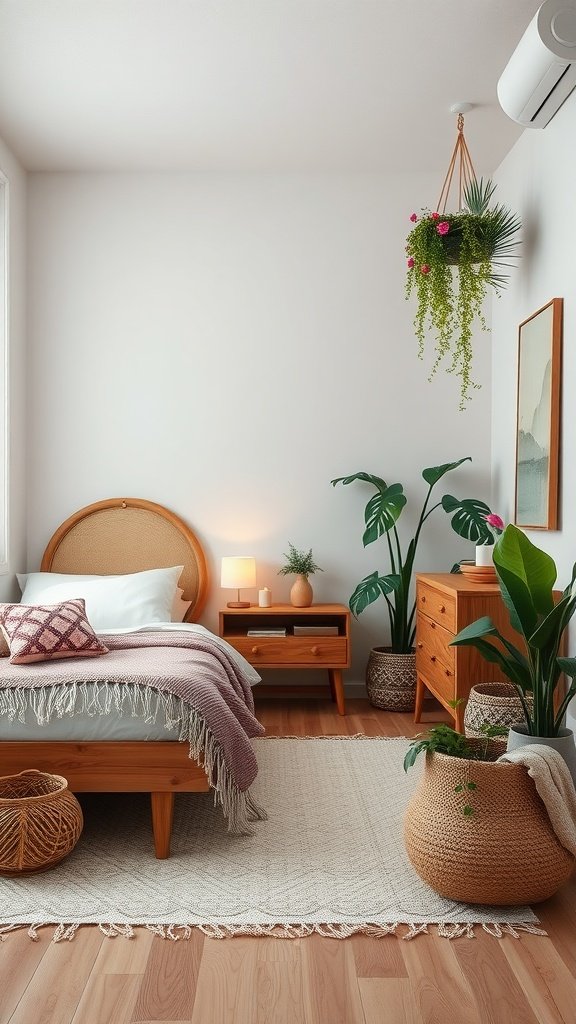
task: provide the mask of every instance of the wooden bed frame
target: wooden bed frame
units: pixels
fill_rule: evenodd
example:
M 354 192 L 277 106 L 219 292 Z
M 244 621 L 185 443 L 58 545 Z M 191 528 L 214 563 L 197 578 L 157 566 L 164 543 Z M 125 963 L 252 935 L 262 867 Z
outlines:
M 184 621 L 196 621 L 207 597 L 208 577 L 204 553 L 196 536 L 180 518 L 162 506 L 142 499 L 116 498 L 92 504 L 78 511 L 61 525 L 49 542 L 41 563 L 41 571 L 84 574 L 119 574 L 183 564 L 185 568 L 178 583 L 184 590 L 183 599 L 192 602 Z M 72 792 L 150 792 L 155 856 L 162 860 L 169 856 L 175 792 L 207 792 L 209 787 L 202 765 L 189 758 L 189 744 L 176 741 L 94 741 L 0 742 L 0 776 L 33 768 L 65 776 Z

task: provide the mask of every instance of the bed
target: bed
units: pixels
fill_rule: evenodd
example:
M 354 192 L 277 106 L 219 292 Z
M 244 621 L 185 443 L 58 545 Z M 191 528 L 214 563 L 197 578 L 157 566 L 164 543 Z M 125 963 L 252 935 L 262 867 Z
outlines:
M 169 856 L 175 793 L 206 792 L 210 789 L 205 748 L 196 742 L 196 760 L 191 758 L 192 743 L 182 741 L 182 725 L 138 721 L 134 701 L 140 698 L 138 686 L 122 687 L 118 683 L 116 693 L 130 694 L 132 713 L 125 719 L 112 713 L 59 715 L 52 729 L 30 725 L 28 709 L 20 714 L 18 726 L 4 727 L 0 739 L 0 776 L 32 768 L 63 774 L 73 792 L 150 792 L 154 852 L 159 860 Z M 207 597 L 208 577 L 204 553 L 196 535 L 180 518 L 162 506 L 143 499 L 121 498 L 104 500 L 81 509 L 63 523 L 49 541 L 41 563 L 41 572 L 86 575 L 112 576 L 180 565 L 184 567 L 179 583 L 184 601 L 191 602 L 181 624 L 166 624 L 165 630 L 173 630 L 166 642 L 163 635 L 158 642 L 165 648 L 173 644 L 208 643 L 203 627 L 194 626 Z M 109 655 L 96 659 L 67 658 L 66 669 L 75 661 L 79 678 L 87 679 L 88 662 L 105 662 Z M 103 643 L 147 645 L 152 639 L 131 636 L 127 639 L 102 635 Z M 247 711 L 242 720 L 249 736 L 263 731 Z M 83 684 L 84 708 L 89 707 L 94 695 L 90 688 L 100 684 L 96 681 Z M 210 644 L 227 649 L 228 645 L 209 634 Z M 251 818 L 260 816 L 248 797 L 248 811 Z M 213 650 L 214 657 L 226 661 L 229 652 Z M 9 671 L 3 658 L 1 672 Z M 120 732 L 116 718 L 122 718 Z M 107 677 L 104 667 L 98 670 Z

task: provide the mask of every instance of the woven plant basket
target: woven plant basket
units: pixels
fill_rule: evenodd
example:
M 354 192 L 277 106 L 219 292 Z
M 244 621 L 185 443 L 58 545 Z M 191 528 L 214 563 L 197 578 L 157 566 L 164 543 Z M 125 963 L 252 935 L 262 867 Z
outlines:
M 415 706 L 416 678 L 415 654 L 395 654 L 385 647 L 374 647 L 370 653 L 366 671 L 366 683 L 369 701 L 376 707 L 392 711 L 413 711 Z
M 478 684 L 472 688 L 465 710 L 464 721 L 465 733 L 467 737 L 481 737 L 480 727 L 485 723 L 501 726 L 508 728 L 524 721 L 524 711 L 516 689 L 511 683 L 497 682 Z M 531 696 L 526 698 L 529 709 L 533 708 L 533 700 Z
M 422 779 L 408 806 L 404 822 L 404 840 L 410 861 L 421 878 L 437 892 L 446 898 L 474 904 L 512 905 L 537 903 L 550 897 L 569 879 L 575 859 L 559 842 L 552 828 L 545 808 L 525 767 L 520 765 L 469 760 L 434 753 L 427 755 Z M 491 743 L 493 758 L 503 752 L 503 743 Z M 467 816 L 462 808 L 468 803 L 474 812 Z M 469 791 L 467 783 L 475 783 L 476 789 Z
M 74 848 L 81 834 L 83 823 L 82 810 L 76 798 L 68 791 L 66 778 L 29 769 L 17 775 L 0 777 L 0 874 L 6 876 L 17 876 L 45 870 L 57 864 Z

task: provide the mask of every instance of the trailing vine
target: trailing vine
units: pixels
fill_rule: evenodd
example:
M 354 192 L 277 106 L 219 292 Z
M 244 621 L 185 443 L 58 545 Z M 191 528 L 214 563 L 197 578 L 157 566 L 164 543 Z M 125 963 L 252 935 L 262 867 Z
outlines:
M 507 276 L 495 272 L 496 267 L 512 265 L 505 261 L 517 257 L 515 237 L 520 228 L 520 220 L 502 205 L 489 206 L 495 187 L 491 182 L 474 180 L 463 190 L 465 209 L 455 214 L 441 214 L 423 209 L 421 218 L 412 213 L 411 219 L 415 225 L 408 236 L 406 248 L 408 269 L 406 292 L 407 299 L 415 292 L 417 304 L 414 322 L 419 357 L 423 359 L 427 332 L 431 328 L 435 333 L 435 358 L 430 377 L 434 375 L 444 359 L 451 359 L 446 370 L 460 379 L 460 410 L 464 409 L 471 396 L 470 392 L 479 387 L 472 379 L 473 346 L 472 341 L 475 322 L 484 331 L 488 330 L 482 306 L 489 286 L 498 292 L 507 283 Z

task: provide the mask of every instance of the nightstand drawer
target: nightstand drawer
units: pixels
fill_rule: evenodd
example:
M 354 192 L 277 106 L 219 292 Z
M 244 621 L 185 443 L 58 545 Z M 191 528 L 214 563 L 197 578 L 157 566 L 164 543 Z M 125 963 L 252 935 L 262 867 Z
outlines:
M 417 663 L 421 649 L 426 648 L 430 655 L 435 655 L 446 667 L 454 669 L 455 649 L 449 646 L 455 635 L 441 626 L 433 620 L 420 613 L 417 617 L 416 650 Z
M 456 633 L 456 604 L 454 596 L 433 588 L 421 582 L 418 582 L 417 593 L 417 604 L 418 610 L 442 625 L 446 629 Z
M 276 665 L 288 663 L 292 665 L 304 664 L 312 667 L 316 665 L 347 666 L 347 637 L 308 637 L 304 638 L 288 636 L 284 638 L 236 637 L 227 637 L 228 641 L 255 666 L 259 664 Z
M 417 648 L 416 667 L 417 675 L 421 676 L 434 693 L 446 701 L 455 700 L 455 676 L 453 662 L 450 666 L 441 661 L 435 652 L 423 644 L 421 648 Z

